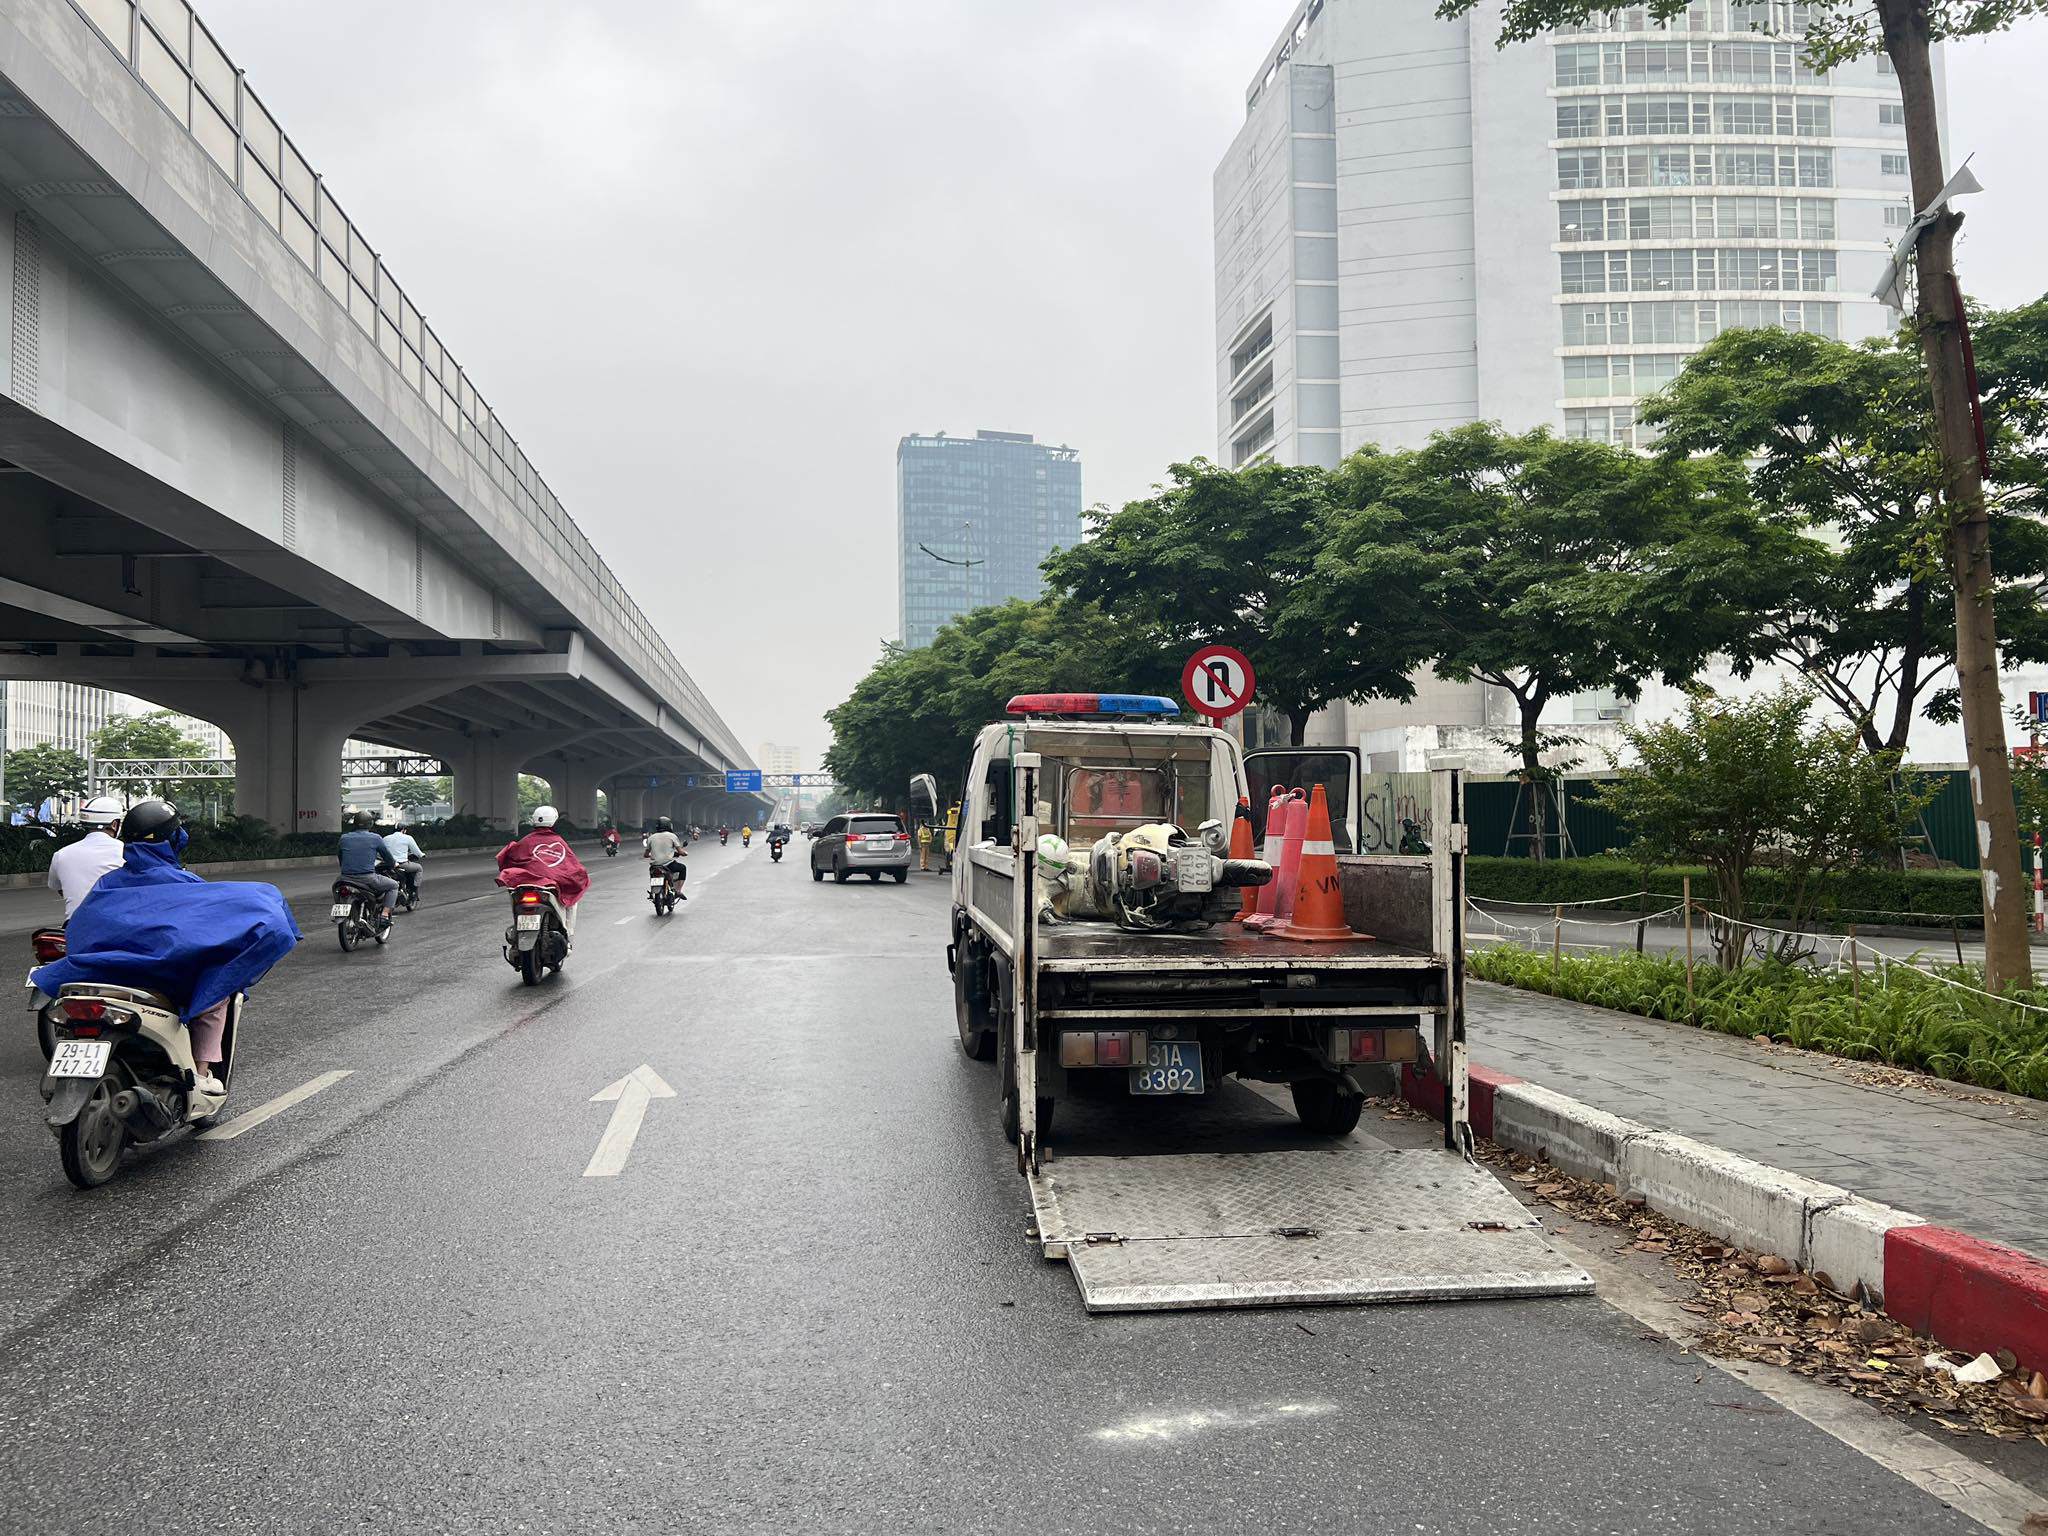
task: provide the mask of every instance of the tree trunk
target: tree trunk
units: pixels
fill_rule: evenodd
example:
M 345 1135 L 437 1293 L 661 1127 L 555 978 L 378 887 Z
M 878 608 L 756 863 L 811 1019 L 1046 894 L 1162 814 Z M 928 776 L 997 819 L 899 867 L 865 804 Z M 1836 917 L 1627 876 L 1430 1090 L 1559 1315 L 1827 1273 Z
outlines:
M 1290 744 L 1297 747 L 1304 745 L 1306 729 L 1313 712 L 1311 708 L 1304 707 L 1287 711 L 1290 733 Z
M 2018 829 L 2004 725 L 1994 614 L 1988 521 L 1981 478 L 1974 396 L 1965 359 L 1960 294 L 1953 277 L 1954 234 L 1961 217 L 1946 212 L 1921 235 L 1916 255 L 1919 335 L 1929 378 L 1944 476 L 1957 616 L 1956 665 L 1982 876 L 1987 985 L 1993 989 L 2031 982 L 2028 924 L 2022 898 Z M 1924 0 L 1882 0 L 1879 9 L 1886 47 L 1901 87 L 1915 208 L 1927 208 L 1945 182 L 1933 85 Z
M 1529 696 L 1519 700 L 1521 738 L 1520 743 L 1524 779 L 1530 792 L 1532 843 L 1533 857 L 1540 862 L 1547 857 L 1545 845 L 1547 810 L 1540 753 L 1538 721 L 1545 700 L 1540 692 L 1532 689 Z

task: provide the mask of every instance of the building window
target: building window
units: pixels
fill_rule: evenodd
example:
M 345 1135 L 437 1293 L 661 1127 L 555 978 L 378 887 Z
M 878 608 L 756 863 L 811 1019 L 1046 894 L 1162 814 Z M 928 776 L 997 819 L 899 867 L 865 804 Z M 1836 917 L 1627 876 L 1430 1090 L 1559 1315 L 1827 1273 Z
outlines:
M 1909 173 L 1908 155 L 1887 153 L 1880 156 L 1882 174 L 1889 177 L 1906 177 Z
M 1555 84 L 1563 87 L 1600 84 L 1600 46 L 1596 44 L 1573 44 L 1559 46 L 1556 51 L 1556 65 Z
M 1887 227 L 1903 228 L 1909 224 L 1911 217 L 1910 208 L 1902 203 L 1885 206 L 1884 213 L 1884 221 Z
M 1231 358 L 1231 373 L 1233 378 L 1242 373 L 1256 357 L 1270 349 L 1272 342 L 1272 325 L 1270 309 L 1255 324 L 1252 329 L 1234 349 Z
M 1275 437 L 1273 415 L 1269 410 L 1243 434 L 1233 442 L 1233 467 L 1241 466 L 1271 447 Z

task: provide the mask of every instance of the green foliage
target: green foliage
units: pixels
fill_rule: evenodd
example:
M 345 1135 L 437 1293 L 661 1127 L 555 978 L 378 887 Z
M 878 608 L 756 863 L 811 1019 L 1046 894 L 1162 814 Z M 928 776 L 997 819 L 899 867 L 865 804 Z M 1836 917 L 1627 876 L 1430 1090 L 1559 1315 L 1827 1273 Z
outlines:
M 1091 603 L 1051 597 L 1028 603 L 1018 600 L 964 614 L 941 629 L 931 645 L 913 651 L 891 646 L 845 701 L 825 715 L 835 737 L 823 764 L 859 803 L 893 807 L 906 802 L 912 775 L 931 772 L 947 798 L 958 796 L 975 732 L 1001 715 L 1010 696 L 1029 691 L 1177 691 L 1180 660 L 1145 644 L 1130 625 L 1113 621 Z
M 1407 588 L 1386 588 L 1331 627 L 1301 608 L 1329 530 L 1332 476 L 1320 468 L 1259 461 L 1233 471 L 1199 459 L 1170 467 L 1168 483 L 1149 498 L 1089 514 L 1090 538 L 1046 561 L 1048 584 L 1131 624 L 1143 647 L 1181 660 L 1205 642 L 1233 643 L 1255 659 L 1258 696 L 1288 718 L 1297 744 L 1313 711 L 1342 699 L 1413 697 L 1407 674 L 1415 659 L 1414 625 L 1406 619 Z
M 1770 864 L 1782 874 L 1787 928 L 1800 929 L 1833 873 L 1866 855 L 1881 857 L 1899 846 L 1906 826 L 1932 798 L 1932 790 L 1901 776 L 1895 754 L 1868 754 L 1852 732 L 1839 728 L 1806 729 L 1813 695 L 1789 684 L 1771 694 L 1735 702 L 1698 692 L 1688 699 L 1684 719 L 1622 733 L 1638 759 L 1596 792 L 1596 803 L 1628 826 L 1635 840 L 1630 853 L 1637 864 L 1698 862 L 1710 872 L 1720 912 L 1738 922 L 1750 919 L 1748 878 L 1757 865 Z M 1739 965 L 1749 937 L 1731 926 L 1716 929 L 1723 965 Z
M 157 710 L 138 715 L 113 715 L 92 737 L 94 759 L 198 759 L 205 755 L 200 743 L 183 732 L 178 714 L 167 710 Z M 113 788 L 130 796 L 160 796 L 188 810 L 208 801 L 232 803 L 233 782 L 185 779 L 170 774 L 157 778 L 137 777 L 106 780 Z
M 418 810 L 442 802 L 442 795 L 436 785 L 443 781 L 414 778 L 401 778 L 392 780 L 385 793 L 386 803 L 404 810 Z
M 1689 359 L 1677 379 L 1638 410 L 1669 459 L 1720 453 L 1748 461 L 1753 496 L 1771 515 L 1812 537 L 1772 543 L 1759 551 L 1748 588 L 1759 620 L 1736 660 L 1774 659 L 1791 664 L 1858 729 L 1871 751 L 1904 751 L 1916 715 L 1952 720 L 1956 712 L 1954 594 L 1943 546 L 1942 474 L 1926 377 L 1909 334 L 1854 346 L 1813 334 L 1764 329 L 1726 331 Z M 1996 595 L 2002 658 L 2011 663 L 2048 661 L 2048 615 L 2036 592 L 2048 567 L 2048 530 L 2039 519 L 2048 482 L 2039 448 L 2048 407 L 2048 300 L 2019 309 L 1976 313 L 1992 465 L 1988 498 L 1995 563 L 2006 576 Z
M 531 819 L 532 811 L 549 802 L 552 791 L 546 780 L 532 775 L 521 773 L 518 777 L 518 797 L 522 823 Z
M 1468 895 L 1479 901 L 1524 904 L 1533 910 L 1528 915 L 1502 914 L 1510 921 L 1547 922 L 1551 905 L 1620 899 L 1646 889 L 1655 894 L 1644 909 L 1655 910 L 1675 904 L 1689 876 L 1696 902 L 1712 906 L 1710 875 L 1703 865 L 1645 867 L 1626 858 L 1606 857 L 1545 860 L 1473 856 L 1466 859 Z M 1902 870 L 1893 865 L 1866 863 L 1838 869 L 1818 893 L 1809 889 L 1806 911 L 1812 923 L 1837 928 L 1847 925 L 1981 928 L 1981 881 L 1975 872 L 1963 870 Z M 1745 883 L 1750 919 L 1780 927 L 1791 914 L 1787 872 L 1768 866 L 1750 870 Z M 1638 908 L 1625 903 L 1579 914 L 1597 921 L 1623 921 Z
M 1696 966 L 1692 999 L 1688 1001 L 1684 959 L 1630 954 L 1565 959 L 1554 968 L 1550 954 L 1490 945 L 1468 956 L 1469 973 L 1480 979 L 1745 1037 L 1764 1034 L 1799 1047 L 1898 1067 L 2017 1094 L 2048 1099 L 2048 1015 L 1966 992 L 1894 964 L 1880 973 L 1867 955 L 1860 979 L 1771 962 L 1731 971 Z M 1972 968 L 1942 967 L 1941 976 L 1981 989 L 1982 974 Z M 2039 993 L 2014 1000 L 2043 1003 Z
M 82 794 L 88 785 L 88 763 L 79 753 L 47 743 L 42 743 L 7 752 L 5 759 L 5 796 L 13 803 L 35 807 L 52 796 Z

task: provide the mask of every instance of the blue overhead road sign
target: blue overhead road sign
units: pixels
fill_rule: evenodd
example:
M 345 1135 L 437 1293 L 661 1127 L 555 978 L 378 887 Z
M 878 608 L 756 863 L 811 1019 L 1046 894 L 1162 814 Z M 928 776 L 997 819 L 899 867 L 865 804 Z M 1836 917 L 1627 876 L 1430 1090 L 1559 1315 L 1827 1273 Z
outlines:
M 763 786 L 763 775 L 761 770 L 728 770 L 725 776 L 727 793 L 737 794 L 762 792 Z

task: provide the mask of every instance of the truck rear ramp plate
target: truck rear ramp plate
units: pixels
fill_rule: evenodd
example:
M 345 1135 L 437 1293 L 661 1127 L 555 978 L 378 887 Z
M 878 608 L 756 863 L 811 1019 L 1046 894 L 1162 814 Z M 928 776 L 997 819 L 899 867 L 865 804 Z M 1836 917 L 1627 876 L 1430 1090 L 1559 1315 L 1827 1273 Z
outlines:
M 1044 1256 L 1069 1262 L 1088 1312 L 1525 1297 L 1591 1293 L 1592 1278 L 1557 1252 L 1536 1218 L 1485 1169 L 1444 1150 L 1349 1147 L 1312 1151 L 1056 1157 L 1029 1179 Z

